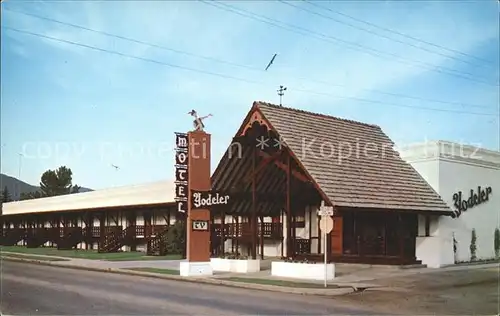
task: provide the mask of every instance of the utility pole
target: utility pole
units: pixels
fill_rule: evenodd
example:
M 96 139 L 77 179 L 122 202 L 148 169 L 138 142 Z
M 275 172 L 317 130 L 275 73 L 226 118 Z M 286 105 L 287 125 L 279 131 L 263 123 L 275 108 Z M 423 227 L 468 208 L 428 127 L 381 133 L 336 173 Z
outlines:
M 284 94 L 284 90 L 285 91 L 288 89 L 282 85 L 280 85 L 280 89 L 277 90 L 278 94 L 280 98 L 280 106 L 282 106 L 282 98 Z

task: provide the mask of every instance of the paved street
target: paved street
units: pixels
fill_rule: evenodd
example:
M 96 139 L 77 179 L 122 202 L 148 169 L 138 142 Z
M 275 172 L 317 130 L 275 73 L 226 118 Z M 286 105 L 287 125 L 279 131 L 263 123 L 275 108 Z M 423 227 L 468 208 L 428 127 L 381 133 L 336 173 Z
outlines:
M 356 304 L 339 302 L 331 298 L 306 296 L 240 289 L 218 286 L 103 273 L 51 267 L 33 264 L 2 261 L 1 313 L 12 315 L 167 315 L 298 315 L 375 314 L 374 310 L 369 311 L 359 309 Z
M 477 265 L 452 267 L 442 270 L 423 269 L 421 273 L 417 273 L 380 279 L 371 282 L 387 287 L 386 290 L 380 291 L 376 290 L 363 292 L 337 297 L 337 301 L 350 302 L 359 306 L 376 306 L 377 310 L 385 314 L 383 310 L 393 312 L 397 311 L 398 314 L 419 315 L 498 315 L 500 310 L 500 273 L 500 269 L 498 265 L 491 264 L 482 266 Z

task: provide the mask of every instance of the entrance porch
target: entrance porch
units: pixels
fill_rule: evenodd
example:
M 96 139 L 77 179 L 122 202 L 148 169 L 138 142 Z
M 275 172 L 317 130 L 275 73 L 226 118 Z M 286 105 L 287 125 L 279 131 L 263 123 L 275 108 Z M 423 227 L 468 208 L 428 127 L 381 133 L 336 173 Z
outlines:
M 416 257 L 416 248 L 419 217 L 435 217 L 452 214 L 449 208 L 416 171 L 403 161 L 392 147 L 392 141 L 376 126 L 264 103 L 256 102 L 252 107 L 214 173 L 212 177 L 212 191 L 231 195 L 231 201 L 228 205 L 212 207 L 211 213 L 213 219 L 212 248 L 213 256 L 257 260 L 268 256 L 277 257 L 288 263 L 298 263 L 323 262 L 324 251 L 329 262 L 405 265 L 419 263 Z M 334 228 L 325 238 L 319 228 L 319 219 L 317 211 L 322 202 L 334 209 Z

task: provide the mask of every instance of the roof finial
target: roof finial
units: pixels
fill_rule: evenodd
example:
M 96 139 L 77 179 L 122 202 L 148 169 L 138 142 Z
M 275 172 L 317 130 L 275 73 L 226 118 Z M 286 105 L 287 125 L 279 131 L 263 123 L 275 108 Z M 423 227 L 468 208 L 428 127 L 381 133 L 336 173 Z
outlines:
M 282 85 L 280 85 L 280 89 L 277 90 L 278 94 L 280 97 L 280 106 L 282 106 L 282 98 L 284 94 L 284 90 L 285 91 L 288 89 Z

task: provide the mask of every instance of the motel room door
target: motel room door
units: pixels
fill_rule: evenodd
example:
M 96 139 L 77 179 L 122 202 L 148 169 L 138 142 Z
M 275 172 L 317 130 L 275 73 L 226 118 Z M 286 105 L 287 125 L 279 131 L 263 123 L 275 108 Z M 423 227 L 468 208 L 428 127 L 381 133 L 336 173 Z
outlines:
M 385 256 L 385 227 L 384 218 L 380 218 L 376 216 L 378 214 L 367 214 L 364 216 L 359 218 L 358 223 L 358 237 L 360 242 L 359 249 L 359 255 L 364 256 Z
M 333 224 L 333 229 L 330 234 L 331 236 L 331 240 L 330 238 L 331 244 L 331 255 L 336 256 L 342 255 L 343 251 L 343 218 L 340 216 L 334 216 L 333 218 L 334 226 Z

